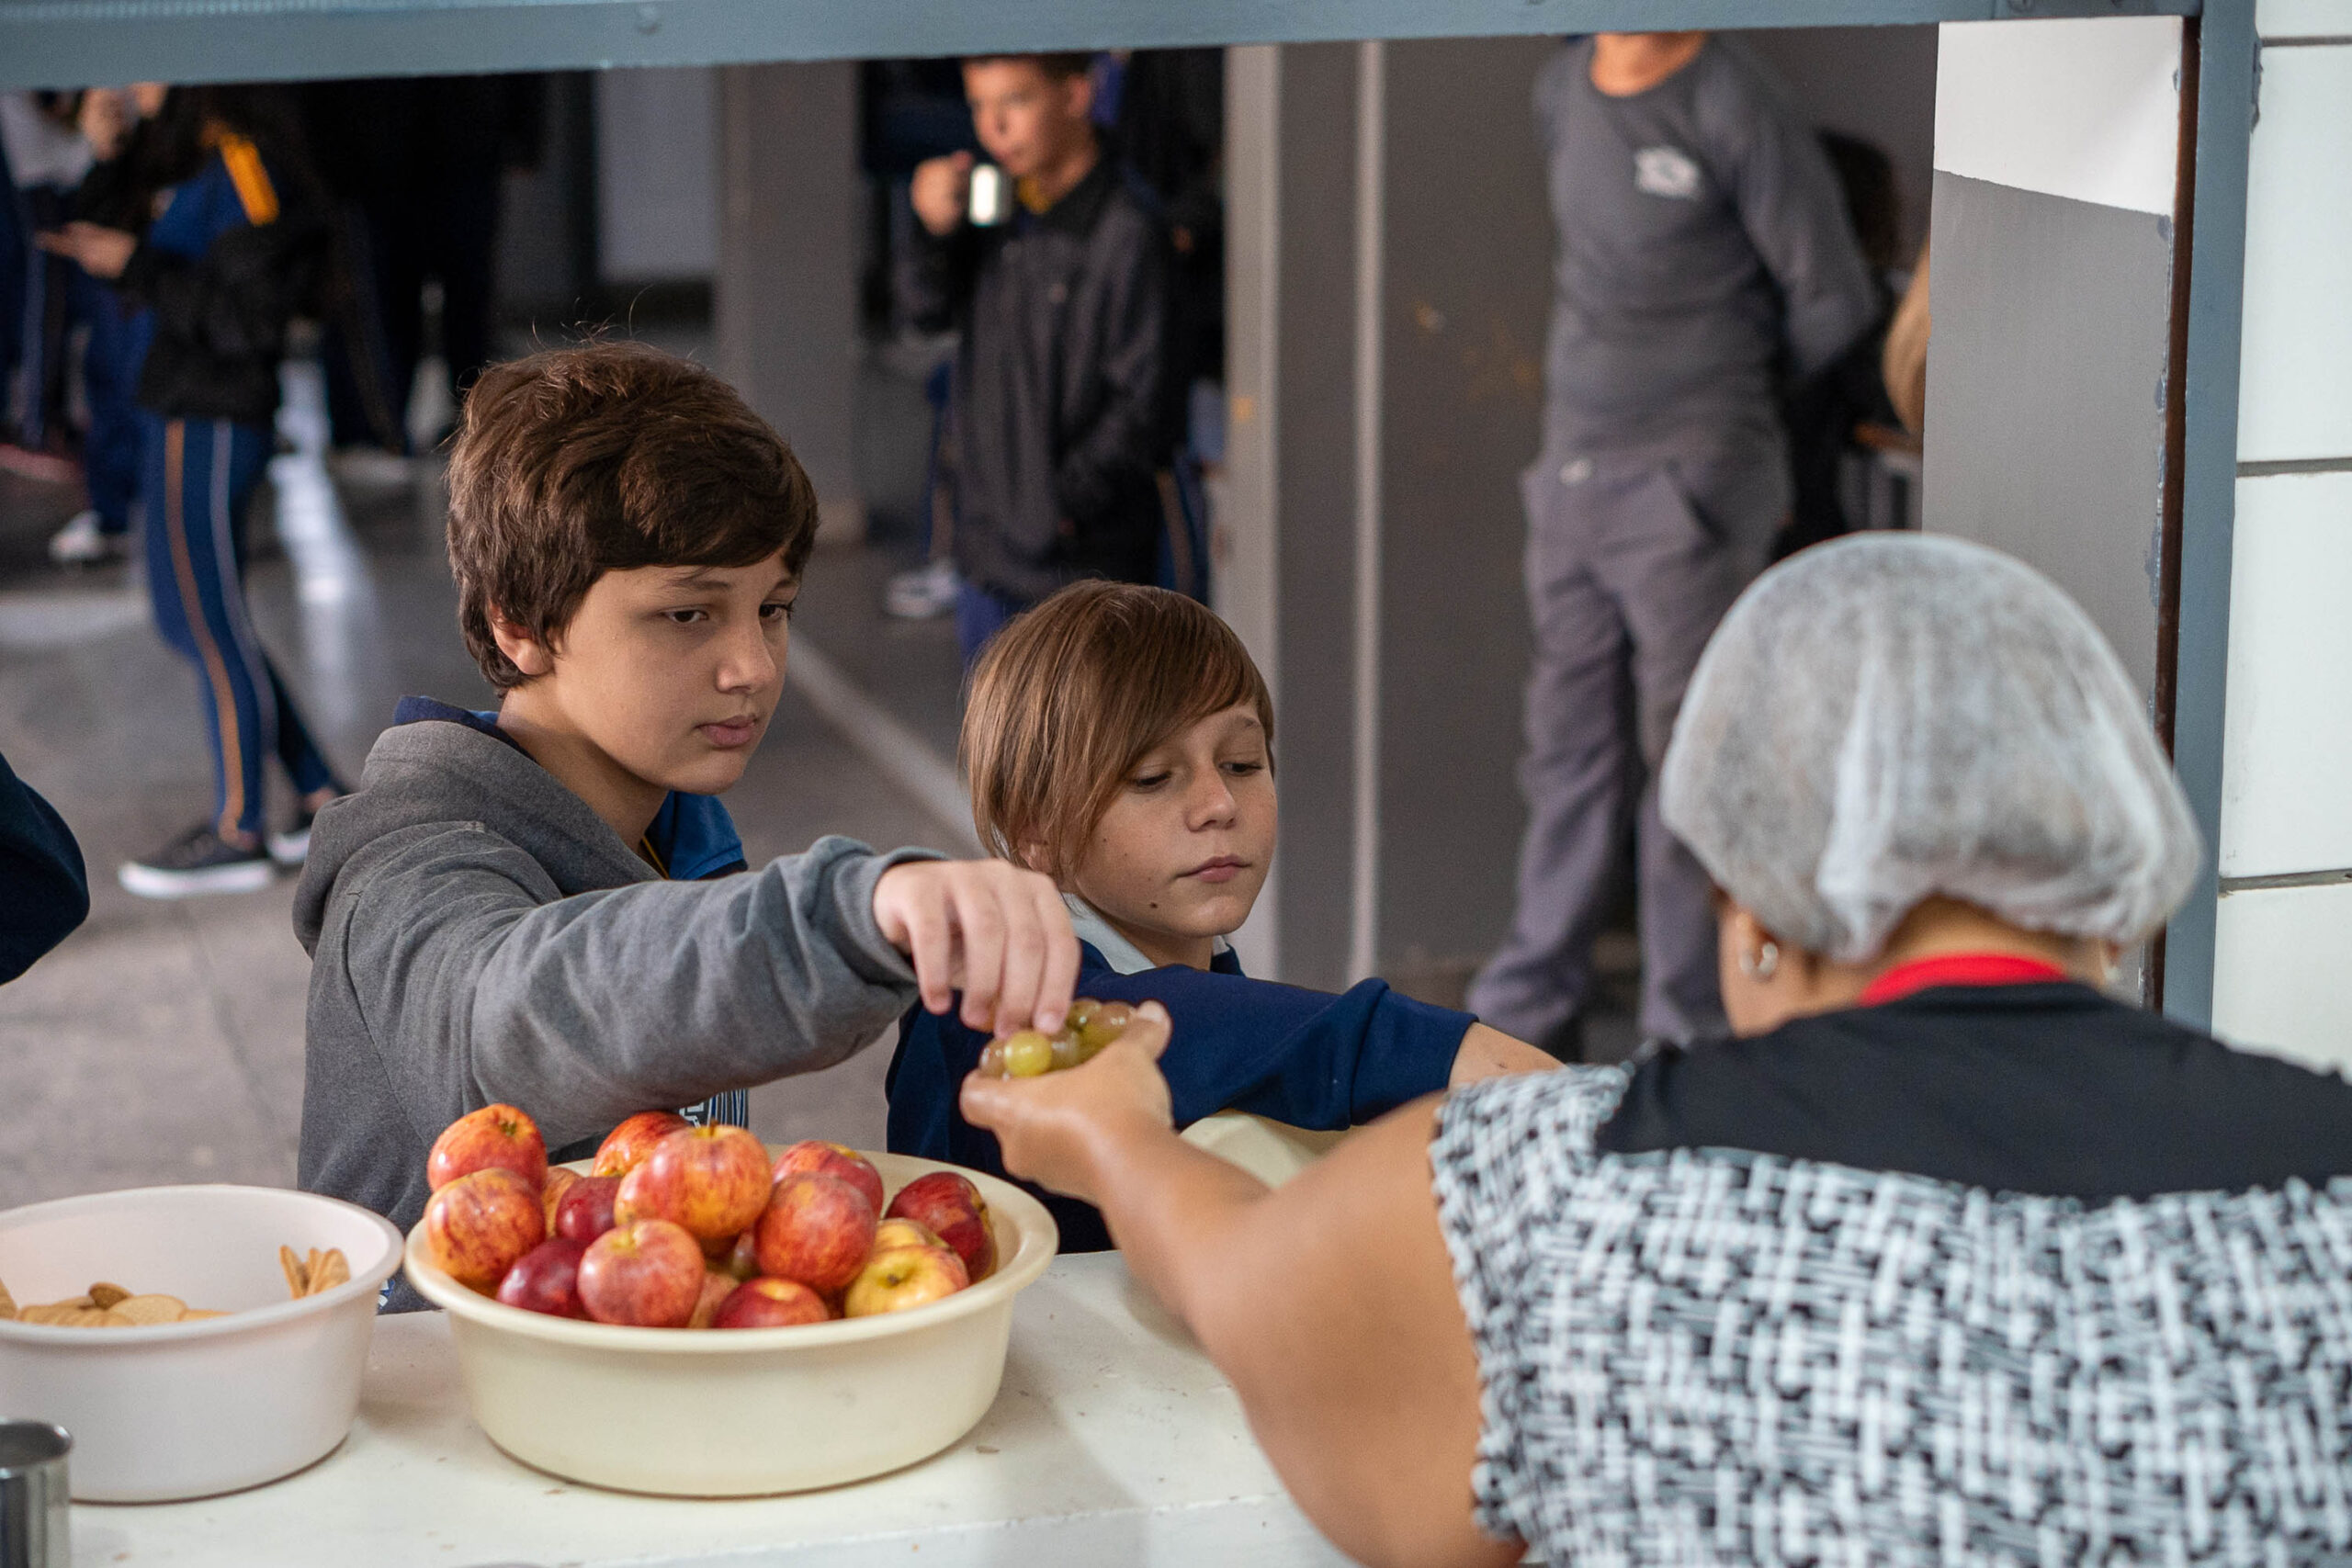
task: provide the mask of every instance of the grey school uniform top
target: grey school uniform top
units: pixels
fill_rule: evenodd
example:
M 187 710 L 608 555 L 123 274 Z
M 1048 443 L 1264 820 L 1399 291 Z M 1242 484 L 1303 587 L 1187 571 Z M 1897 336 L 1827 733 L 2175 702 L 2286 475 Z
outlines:
M 1471 1486 L 1477 1524 L 1555 1563 L 2344 1563 L 2352 1555 L 2352 1085 L 2229 1048 L 2070 984 L 1944 988 L 1623 1068 L 1579 1067 L 1473 1086 L 1447 1101 L 1430 1150 L 1440 1216 L 1481 1370 L 1484 1425 Z
M 1780 376 L 1802 377 L 1826 366 L 1868 326 L 1878 306 L 1834 173 L 1813 133 L 1740 43 L 1714 36 L 1688 66 L 1634 96 L 1611 97 L 1592 86 L 1590 40 L 1565 48 L 1540 72 L 1532 96 L 1556 232 L 1546 372 L 1546 452 L 1555 453 L 1668 444 L 1695 433 L 1747 424 L 1772 430 Z
M 515 1104 L 536 1118 L 552 1151 L 577 1158 L 635 1111 L 729 1101 L 737 1089 L 839 1063 L 873 1040 L 916 999 L 913 968 L 881 933 L 872 912 L 874 888 L 887 869 L 931 851 L 878 855 L 848 839 L 823 838 L 804 853 L 712 881 L 669 881 L 524 751 L 463 715 L 394 724 L 370 750 L 360 789 L 322 811 L 294 907 L 295 935 L 312 954 L 298 1184 L 374 1210 L 406 1230 L 423 1214 L 429 1145 L 451 1120 L 495 1100 Z M 397 1278 L 384 1298 L 392 1311 L 422 1308 L 424 1301 Z

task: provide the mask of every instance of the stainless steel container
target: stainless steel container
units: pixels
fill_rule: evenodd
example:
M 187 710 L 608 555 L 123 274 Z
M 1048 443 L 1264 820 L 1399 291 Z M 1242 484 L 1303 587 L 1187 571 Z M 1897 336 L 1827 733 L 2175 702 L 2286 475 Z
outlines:
M 63 1428 L 40 1420 L 0 1421 L 0 1568 L 71 1568 L 68 1458 L 74 1440 Z

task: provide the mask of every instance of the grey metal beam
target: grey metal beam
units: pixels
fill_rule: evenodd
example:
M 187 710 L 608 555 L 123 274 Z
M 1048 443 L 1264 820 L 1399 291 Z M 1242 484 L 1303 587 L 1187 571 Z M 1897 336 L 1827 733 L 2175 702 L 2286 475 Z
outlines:
M 71 86 L 97 82 L 257 80 L 967 54 L 970 52 L 1565 33 L 1600 29 L 1907 24 L 1998 18 L 2198 13 L 2198 0 L 0 0 L 0 86 Z
M 2166 930 L 2163 1006 L 2168 1015 L 2199 1028 L 2211 1025 L 2219 890 L 2216 862 L 2220 833 L 2237 441 L 2241 328 L 2248 168 L 2258 62 L 2253 0 L 2213 0 L 2201 17 L 2183 430 L 2182 525 L 2173 735 L 2175 768 L 2205 838 L 2208 855 L 2196 887 Z

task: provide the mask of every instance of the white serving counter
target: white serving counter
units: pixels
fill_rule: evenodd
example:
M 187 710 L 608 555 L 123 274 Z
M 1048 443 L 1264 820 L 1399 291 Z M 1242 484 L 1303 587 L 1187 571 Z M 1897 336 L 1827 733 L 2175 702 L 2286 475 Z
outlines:
M 595 1568 L 623 1564 L 860 1568 L 882 1562 L 932 1568 L 1061 1564 L 1211 1564 L 1215 1568 L 1307 1568 L 1345 1562 L 1291 1505 L 1249 1431 L 1231 1387 L 1111 1254 L 1061 1258 L 1018 1299 L 1004 1383 L 988 1416 L 954 1448 L 898 1473 L 828 1491 L 752 1500 L 690 1501 L 628 1495 L 562 1482 L 506 1458 L 468 1416 L 447 1324 L 437 1312 L 379 1320 L 356 1424 L 344 1445 L 311 1469 L 271 1486 L 203 1502 L 142 1506 L 76 1506 L 73 1511 L 74 1568 L 182 1564 L 222 1568 Z

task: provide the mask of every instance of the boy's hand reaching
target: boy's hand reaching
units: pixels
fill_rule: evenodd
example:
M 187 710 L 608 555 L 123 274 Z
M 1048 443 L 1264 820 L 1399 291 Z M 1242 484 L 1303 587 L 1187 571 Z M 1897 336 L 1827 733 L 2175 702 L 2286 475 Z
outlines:
M 1104 1158 L 1121 1144 L 1172 1129 L 1170 1089 L 1156 1063 L 1169 1042 L 1170 1020 L 1159 1002 L 1139 1005 L 1125 1032 L 1092 1058 L 1075 1067 L 1027 1078 L 999 1078 L 972 1074 L 961 1088 L 960 1106 L 967 1122 L 996 1133 L 1007 1171 L 1082 1201 L 1098 1202 Z
M 912 960 L 924 1007 L 935 1015 L 948 1012 L 956 989 L 965 993 L 960 1017 L 966 1026 L 1000 1034 L 1028 1027 L 1050 1033 L 1061 1028 L 1073 995 L 1079 963 L 1077 943 L 1061 895 L 1049 878 L 999 860 L 963 862 L 918 862 L 898 865 L 884 874 L 876 886 L 872 909 L 884 937 Z

